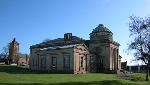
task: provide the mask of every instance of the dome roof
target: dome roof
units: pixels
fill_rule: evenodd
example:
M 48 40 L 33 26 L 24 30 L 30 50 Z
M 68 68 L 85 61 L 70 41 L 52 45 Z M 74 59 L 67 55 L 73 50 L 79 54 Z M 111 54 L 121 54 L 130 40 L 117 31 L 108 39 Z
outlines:
M 100 24 L 94 29 L 93 30 L 90 34 L 90 39 L 98 39 L 106 38 L 112 40 L 113 33 L 107 28 L 103 26 L 105 25 L 102 24 Z M 101 37 L 102 38 L 100 38 L 100 37 Z
M 104 27 L 104 25 L 103 24 L 99 24 L 98 27 L 95 28 L 92 32 L 92 33 L 95 32 L 93 33 L 98 32 L 107 32 L 112 33 L 108 28 Z

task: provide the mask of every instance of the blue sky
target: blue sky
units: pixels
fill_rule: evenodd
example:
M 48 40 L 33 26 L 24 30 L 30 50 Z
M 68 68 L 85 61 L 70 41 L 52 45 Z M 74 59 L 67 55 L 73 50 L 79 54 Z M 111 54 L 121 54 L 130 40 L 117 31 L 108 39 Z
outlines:
M 115 41 L 119 42 L 121 44 L 120 49 L 120 54 L 123 58 L 122 57 L 122 61 L 128 60 L 130 64 L 131 62 L 131 55 L 127 55 L 125 52 L 127 48 L 127 44 L 130 41 L 128 28 L 129 18 L 130 15 L 134 15 L 142 17 L 146 17 L 146 16 L 150 15 L 150 0 L 0 0 L 0 49 L 13 40 L 14 36 L 20 44 L 20 52 L 23 53 L 30 53 L 29 47 L 32 45 L 37 44 L 41 42 L 45 39 L 47 38 L 52 39 L 63 37 L 63 34 L 70 32 L 74 34 L 72 35 L 78 36 L 85 39 L 89 39 L 89 35 L 92 30 L 99 24 L 103 24 L 111 30 L 114 34 L 113 36 Z

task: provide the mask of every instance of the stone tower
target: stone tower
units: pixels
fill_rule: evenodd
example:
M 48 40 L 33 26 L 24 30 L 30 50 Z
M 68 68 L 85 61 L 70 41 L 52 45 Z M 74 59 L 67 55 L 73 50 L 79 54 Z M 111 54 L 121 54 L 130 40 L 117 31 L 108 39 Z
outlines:
M 16 38 L 14 38 L 12 42 L 10 44 L 9 51 L 10 63 L 17 63 L 18 61 L 19 55 L 18 57 L 19 49 L 19 44 L 16 40 Z
M 92 53 L 91 58 L 91 66 L 92 72 L 102 72 L 111 71 L 115 72 L 120 69 L 121 69 L 121 64 L 119 54 L 119 43 L 118 43 L 114 41 L 113 40 L 113 34 L 108 28 L 104 27 L 104 25 L 103 24 L 99 24 L 99 26 L 94 29 L 90 34 L 90 41 L 89 48 L 91 55 Z

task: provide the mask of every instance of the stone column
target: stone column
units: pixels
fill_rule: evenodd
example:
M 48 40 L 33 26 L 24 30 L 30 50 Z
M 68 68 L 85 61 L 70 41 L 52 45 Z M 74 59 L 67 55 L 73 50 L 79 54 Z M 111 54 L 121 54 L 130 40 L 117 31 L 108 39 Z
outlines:
M 114 49 L 112 47 L 112 70 L 114 70 Z
M 118 70 L 121 70 L 121 60 L 119 54 L 119 49 L 117 49 L 118 59 Z
M 119 70 L 119 61 L 118 52 L 118 48 L 116 52 L 117 54 L 117 70 Z
M 117 48 L 115 53 L 116 57 L 116 70 L 118 70 L 118 50 Z
M 115 71 L 117 67 L 116 66 L 116 50 L 115 48 L 113 53 L 114 57 L 114 69 Z
M 113 62 L 112 57 L 113 57 L 112 52 L 112 47 L 110 47 L 110 70 L 113 70 L 113 64 L 112 66 Z
M 115 69 L 113 70 L 117 70 L 118 68 L 118 60 L 117 49 L 115 47 L 114 52 L 114 62 L 115 64 L 114 65 Z

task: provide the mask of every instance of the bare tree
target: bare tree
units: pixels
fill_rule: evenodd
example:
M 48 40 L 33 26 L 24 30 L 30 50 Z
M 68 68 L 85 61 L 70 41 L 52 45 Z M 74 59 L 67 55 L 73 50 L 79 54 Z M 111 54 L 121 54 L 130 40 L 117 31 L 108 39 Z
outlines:
M 4 59 L 8 58 L 9 54 L 9 44 L 8 44 L 2 48 L 2 51 L 1 56 L 2 54 Z
M 129 45 L 129 49 L 134 51 L 134 56 L 135 54 L 136 59 L 141 60 L 147 65 L 146 80 L 147 81 L 149 81 L 149 77 L 150 61 L 150 17 L 142 18 L 134 16 L 130 16 L 130 20 L 129 25 L 130 36 L 133 40 L 132 41 Z

